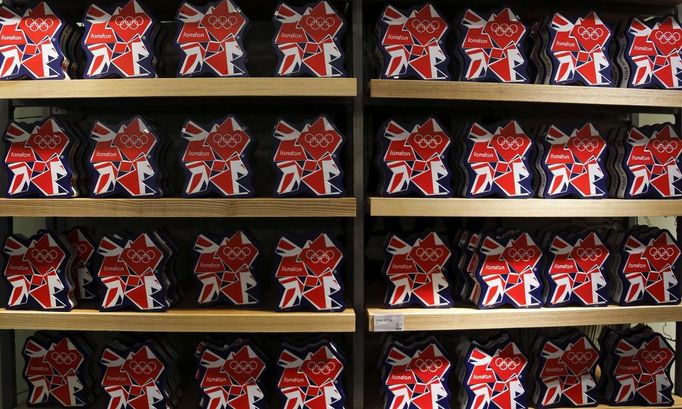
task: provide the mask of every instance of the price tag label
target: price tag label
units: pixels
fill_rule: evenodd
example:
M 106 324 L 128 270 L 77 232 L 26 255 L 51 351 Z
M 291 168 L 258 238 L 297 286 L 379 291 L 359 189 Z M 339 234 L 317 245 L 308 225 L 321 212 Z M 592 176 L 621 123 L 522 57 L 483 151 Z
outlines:
M 378 315 L 373 317 L 373 323 L 374 331 L 377 332 L 403 331 L 404 325 L 404 320 L 402 314 L 386 314 L 382 315 Z

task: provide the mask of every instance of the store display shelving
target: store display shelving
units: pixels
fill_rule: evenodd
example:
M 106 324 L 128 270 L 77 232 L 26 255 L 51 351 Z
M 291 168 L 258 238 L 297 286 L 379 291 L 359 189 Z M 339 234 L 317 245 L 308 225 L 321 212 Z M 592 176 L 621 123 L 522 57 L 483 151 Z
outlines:
M 395 322 L 401 325 L 403 331 L 430 331 L 520 328 L 564 327 L 575 326 L 624 324 L 642 322 L 673 322 L 682 320 L 682 305 L 642 306 L 620 306 L 611 305 L 604 307 L 570 307 L 516 309 L 512 308 L 478 309 L 474 307 L 440 308 L 409 308 L 389 309 L 373 307 L 367 308 L 369 323 L 369 331 L 385 331 L 382 327 L 382 321 Z
M 134 79 L 86 79 L 30 81 L 0 81 L 0 99 L 46 99 L 69 98 L 131 98 L 164 97 L 182 98 L 189 97 L 352 97 L 357 94 L 357 78 L 272 78 L 250 77 L 248 78 L 156 78 Z
M 84 198 L 62 199 L 0 199 L 0 216 L 23 217 L 161 217 L 169 218 L 174 217 L 196 218 L 253 217 L 277 218 L 286 217 L 354 217 L 356 213 L 356 200 L 351 196 L 341 198 L 245 198 L 241 199 L 211 198 L 192 199 L 186 198 L 128 199 L 98 199 Z
M 553 199 L 531 198 L 527 199 L 465 198 L 400 198 L 370 197 L 370 216 L 388 216 L 417 217 L 422 216 L 445 217 L 624 217 L 647 216 L 682 216 L 682 200 L 628 199 Z
M 180 332 L 237 333 L 280 333 L 289 332 L 294 333 L 317 332 L 355 332 L 355 313 L 351 308 L 340 312 L 319 313 L 313 312 L 276 312 L 271 310 L 255 309 L 199 308 L 176 307 L 163 312 L 114 311 L 110 312 L 101 312 L 95 309 L 77 308 L 67 312 L 52 312 L 0 309 L 0 329 L 66 330 L 81 329 L 85 328 L 90 331 Z
M 610 87 L 588 87 L 533 84 L 506 84 L 475 82 L 399 80 L 390 80 L 372 79 L 370 83 L 370 95 L 374 98 L 447 100 L 525 103 L 600 105 L 629 107 L 678 108 L 682 105 L 682 96 L 679 92 L 670 90 L 634 89 Z
M 352 44 L 350 78 L 176 78 L 39 81 L 0 81 L 0 100 L 28 100 L 28 105 L 49 104 L 55 99 L 76 106 L 90 100 L 166 98 L 172 103 L 192 98 L 235 97 L 239 100 L 261 101 L 252 97 L 323 100 L 347 105 L 348 134 L 352 136 L 352 177 L 349 181 L 348 197 L 331 199 L 284 198 L 210 199 L 163 198 L 159 199 L 0 199 L 0 236 L 10 232 L 13 217 L 47 217 L 218 218 L 343 218 L 349 234 L 349 288 L 352 292 L 352 300 L 345 311 L 338 313 L 281 313 L 263 309 L 198 308 L 178 307 L 162 313 L 144 313 L 128 311 L 103 313 L 91 308 L 79 307 L 70 312 L 49 312 L 0 309 L 0 390 L 15 390 L 14 330 L 138 331 L 149 332 L 347 333 L 352 341 L 352 351 L 346 351 L 352 364 L 346 376 L 352 392 L 347 407 L 381 407 L 370 403 L 378 393 L 365 387 L 366 365 L 376 357 L 365 352 L 367 333 L 382 330 L 374 325 L 376 319 L 400 320 L 402 331 L 436 331 L 622 324 L 641 322 L 677 322 L 677 335 L 682 334 L 682 306 L 578 307 L 479 310 L 472 307 L 441 309 L 389 309 L 365 306 L 365 289 L 377 290 L 365 283 L 365 217 L 478 217 L 482 218 L 682 216 L 682 200 L 471 199 L 459 198 L 436 199 L 368 197 L 367 166 L 363 160 L 372 130 L 365 128 L 365 116 L 374 115 L 368 108 L 385 104 L 407 110 L 428 101 L 474 101 L 480 106 L 569 106 L 588 109 L 598 106 L 616 107 L 618 111 L 634 113 L 646 111 L 682 112 L 682 93 L 674 91 L 441 81 L 364 80 L 368 73 L 363 63 L 364 40 L 363 7 L 374 0 L 349 0 L 349 40 Z M 677 5 L 680 0 L 603 0 L 599 3 L 644 8 L 655 4 L 656 10 Z M 15 408 L 14 398 L 0 394 L 0 409 Z M 682 371 L 676 371 L 676 394 L 682 393 Z M 677 340 L 677 360 L 682 357 L 682 343 Z M 682 408 L 682 398 L 676 397 L 673 408 Z M 443 0 L 447 4 L 463 4 L 459 1 Z M 283 100 L 269 100 L 274 106 Z M 606 405 L 598 405 L 598 409 L 611 409 Z

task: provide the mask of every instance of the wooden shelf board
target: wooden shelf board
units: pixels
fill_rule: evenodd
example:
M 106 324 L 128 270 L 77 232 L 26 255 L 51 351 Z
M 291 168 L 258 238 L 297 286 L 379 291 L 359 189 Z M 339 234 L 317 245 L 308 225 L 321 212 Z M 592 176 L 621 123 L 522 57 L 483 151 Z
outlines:
M 0 216 L 27 217 L 205 217 L 356 217 L 356 200 L 352 197 L 344 198 L 244 198 L 236 199 L 214 198 L 199 199 L 177 198 L 137 199 L 97 199 L 85 198 L 63 199 L 0 199 Z
M 480 199 L 464 198 L 396 198 L 370 197 L 370 216 L 454 217 L 623 217 L 646 216 L 682 216 L 682 200 L 618 199 L 506 199 L 484 198 Z
M 463 330 L 486 329 L 555 327 L 636 323 L 641 322 L 672 322 L 682 320 L 682 305 L 663 305 L 661 306 L 638 306 L 624 307 L 618 306 L 596 307 L 570 307 L 523 309 L 503 308 L 483 310 L 472 307 L 462 307 L 443 309 L 409 308 L 396 309 L 368 308 L 369 330 L 375 331 L 374 319 L 392 316 L 398 320 L 402 317 L 404 331 Z
M 250 77 L 246 78 L 145 78 L 123 79 L 85 79 L 63 80 L 20 80 L 0 82 L 0 99 L 46 99 L 69 98 L 118 98 L 141 97 L 221 97 L 268 96 L 281 97 L 285 96 L 300 97 L 351 97 L 357 95 L 357 80 L 353 78 L 275 78 Z
M 212 308 L 183 308 L 177 307 L 164 312 L 135 312 L 131 311 L 101 312 L 95 309 L 84 309 L 77 308 L 69 312 L 53 312 L 0 309 L 0 329 L 45 330 L 127 331 L 148 332 L 239 332 L 262 333 L 311 332 L 355 332 L 355 313 L 351 308 L 337 313 L 313 312 L 297 312 L 285 313 L 263 310 L 228 309 Z
M 506 84 L 452 81 L 391 80 L 374 79 L 370 80 L 370 96 L 376 98 L 397 98 L 443 100 L 490 101 L 595 105 L 629 106 L 665 108 L 682 108 L 682 93 L 674 90 L 636 89 L 602 87 L 562 86 L 535 84 Z

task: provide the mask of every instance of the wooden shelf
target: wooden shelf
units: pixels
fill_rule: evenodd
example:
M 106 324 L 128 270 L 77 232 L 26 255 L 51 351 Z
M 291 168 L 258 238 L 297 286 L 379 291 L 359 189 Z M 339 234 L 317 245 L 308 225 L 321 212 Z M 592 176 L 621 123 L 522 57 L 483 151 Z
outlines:
M 374 98 L 393 98 L 416 99 L 506 102 L 547 103 L 593 105 L 628 106 L 666 108 L 682 108 L 682 92 L 671 90 L 637 89 L 598 87 L 542 85 L 538 84 L 508 84 L 450 81 L 391 80 L 371 79 L 370 84 L 370 95 Z
M 143 97 L 242 97 L 246 96 L 301 97 L 351 97 L 357 95 L 357 80 L 353 78 L 274 78 L 251 77 L 247 78 L 155 78 L 109 79 L 39 80 L 0 81 L 0 99 L 44 99 L 67 98 L 120 98 Z
M 409 308 L 394 309 L 368 308 L 369 330 L 376 331 L 375 319 L 385 319 L 402 320 L 403 331 L 461 330 L 486 329 L 555 327 L 635 323 L 670 322 L 682 320 L 682 305 L 663 305 L 661 306 L 640 306 L 624 307 L 618 306 L 596 307 L 568 307 L 525 309 L 502 308 L 483 310 L 472 307 L 463 307 L 443 309 Z
M 269 218 L 284 217 L 356 217 L 356 199 L 351 197 L 345 198 L 250 198 L 234 199 L 214 198 L 198 199 L 176 198 L 140 199 L 97 199 L 85 198 L 63 199 L 0 199 L 0 216 L 5 217 L 184 217 L 192 218 L 204 217 L 265 217 Z
M 372 197 L 370 201 L 370 216 L 454 217 L 624 217 L 647 216 L 682 216 L 682 200 L 618 199 L 507 199 L 484 198 L 480 199 L 464 198 L 394 198 Z
M 100 312 L 95 309 L 85 309 L 77 308 L 69 312 L 50 312 L 0 309 L 0 329 L 43 330 L 125 331 L 148 332 L 241 332 L 258 333 L 315 332 L 355 332 L 355 312 L 350 308 L 338 313 L 314 312 L 301 312 L 283 313 L 266 310 L 225 309 L 215 308 L 183 308 L 177 307 L 164 312 L 134 312 L 130 311 L 110 312 Z

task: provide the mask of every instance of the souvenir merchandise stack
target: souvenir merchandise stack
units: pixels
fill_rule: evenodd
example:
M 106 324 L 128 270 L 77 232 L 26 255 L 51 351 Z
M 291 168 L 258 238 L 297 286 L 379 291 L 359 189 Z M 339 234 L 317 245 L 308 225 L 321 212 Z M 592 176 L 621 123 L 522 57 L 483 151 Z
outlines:
M 131 310 L 142 311 L 163 311 L 177 304 L 181 296 L 175 262 L 176 247 L 164 231 L 150 231 L 152 232 L 134 233 L 105 234 L 99 241 L 95 263 L 100 296 L 99 305 L 101 311 Z
M 24 361 L 24 367 L 22 375 L 28 387 L 27 404 L 31 406 L 58 405 L 62 407 L 81 407 L 86 408 L 93 404 L 99 391 L 94 387 L 95 383 L 92 369 L 94 350 L 82 333 L 69 333 L 37 332 L 27 338 L 21 351 Z
M 102 352 L 99 360 L 101 377 L 101 387 L 107 399 L 107 409 L 126 408 L 176 408 L 181 397 L 180 382 L 180 372 L 176 365 L 178 353 L 168 340 L 162 337 L 134 337 L 123 334 L 106 345 Z

